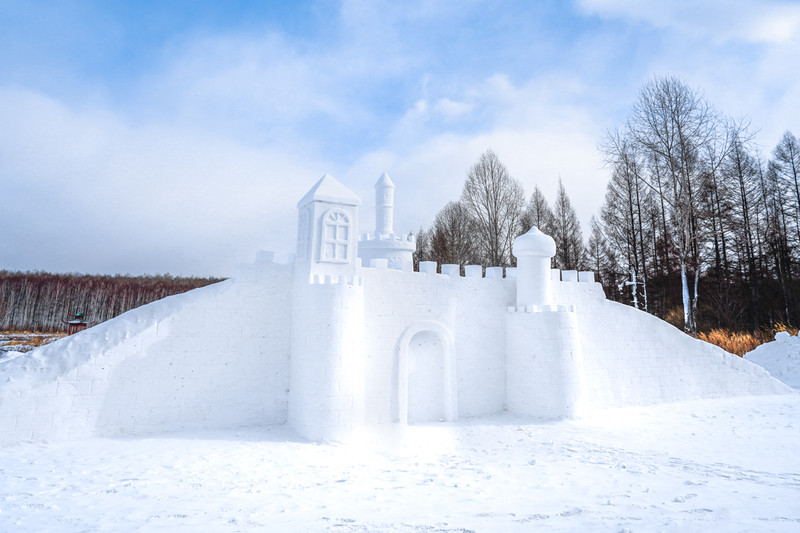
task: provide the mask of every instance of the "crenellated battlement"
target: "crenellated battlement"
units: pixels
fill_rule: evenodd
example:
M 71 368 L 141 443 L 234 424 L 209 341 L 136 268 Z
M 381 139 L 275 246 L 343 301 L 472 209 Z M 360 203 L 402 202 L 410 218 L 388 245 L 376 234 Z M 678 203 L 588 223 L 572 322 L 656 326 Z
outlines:
M 369 232 L 359 235 L 359 242 L 374 241 L 383 241 L 407 243 L 411 245 L 416 245 L 416 236 L 412 234 L 381 233 L 376 231 L 374 232 Z
M 508 313 L 549 313 L 558 312 L 575 313 L 577 308 L 573 305 L 545 305 L 541 306 L 533 305 L 529 305 L 525 306 L 508 306 Z
M 329 275 L 315 274 L 311 274 L 309 278 L 309 285 L 338 285 L 359 286 L 363 286 L 363 278 L 359 276 Z
M 595 273 L 592 271 L 563 270 L 555 269 L 551 269 L 551 281 L 560 281 L 570 283 L 580 282 L 583 283 L 595 283 Z
M 464 275 L 461 274 L 461 266 L 457 264 L 440 264 L 434 261 L 420 261 L 419 266 L 419 273 L 434 274 L 452 277 L 494 279 L 517 279 L 518 271 L 517 267 L 485 267 L 478 265 L 464 265 Z M 594 271 L 585 271 L 550 269 L 550 281 L 564 283 L 596 283 Z

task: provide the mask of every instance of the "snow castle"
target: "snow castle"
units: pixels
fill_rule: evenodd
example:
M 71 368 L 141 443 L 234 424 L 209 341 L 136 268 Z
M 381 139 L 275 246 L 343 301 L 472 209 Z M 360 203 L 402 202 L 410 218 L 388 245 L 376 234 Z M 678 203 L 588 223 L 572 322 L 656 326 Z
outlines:
M 340 440 L 367 426 L 447 421 L 508 411 L 543 418 L 575 417 L 594 409 L 736 395 L 788 393 L 792 391 L 756 365 L 688 336 L 650 314 L 607 300 L 591 272 L 550 270 L 555 241 L 535 228 L 514 240 L 518 268 L 467 266 L 463 277 L 458 266 L 423 262 L 413 271 L 414 237 L 393 232 L 394 185 L 385 173 L 376 184 L 376 230 L 359 236 L 357 226 L 360 198 L 327 174 L 299 201 L 296 252 L 288 257 L 262 251 L 232 279 L 140 307 L 107 322 L 24 355 L 0 363 L 0 443 L 287 423 L 303 437 L 313 440 Z

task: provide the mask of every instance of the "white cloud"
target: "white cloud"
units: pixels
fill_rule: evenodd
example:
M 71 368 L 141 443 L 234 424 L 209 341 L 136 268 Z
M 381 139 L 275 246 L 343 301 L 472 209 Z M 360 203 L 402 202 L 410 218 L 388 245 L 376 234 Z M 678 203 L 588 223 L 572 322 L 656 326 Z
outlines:
M 743 2 L 675 3 L 584 0 L 582 12 L 662 28 L 656 40 L 651 32 L 618 32 L 619 24 L 602 24 L 560 41 L 545 41 L 545 35 L 517 35 L 497 52 L 497 64 L 479 73 L 447 56 L 453 49 L 438 42 L 436 29 L 460 23 L 468 10 L 460 1 L 403 3 L 345 2 L 339 19 L 324 22 L 321 35 L 296 38 L 271 31 L 176 37 L 165 49 L 159 65 L 134 80 L 124 98 L 105 95 L 87 80 L 84 100 L 44 96 L 35 90 L 0 88 L 0 176 L 5 212 L 17 244 L 0 250 L 0 261 L 5 267 L 119 272 L 232 273 L 232 263 L 249 260 L 256 249 L 290 250 L 294 239 L 295 202 L 323 173 L 330 172 L 362 197 L 362 230 L 372 228 L 372 184 L 386 170 L 398 185 L 397 231 L 409 231 L 430 224 L 438 209 L 459 196 L 467 170 L 487 148 L 493 149 L 530 193 L 536 183 L 552 202 L 560 176 L 588 234 L 588 218 L 601 207 L 607 176 L 595 147 L 604 130 L 622 121 L 641 83 L 654 74 L 676 74 L 705 91 L 710 102 L 729 114 L 751 114 L 755 126 L 763 129 L 767 152 L 783 130 L 798 124 L 798 19 L 790 5 L 773 2 L 758 10 Z M 479 47 L 482 29 L 464 29 Z M 464 38 L 457 51 L 469 58 Z M 550 61 L 553 52 L 565 61 Z M 552 47 L 568 41 L 566 50 Z
M 733 40 L 777 44 L 786 44 L 797 40 L 800 33 L 800 4 L 779 1 L 713 0 L 699 2 L 692 0 L 679 0 L 666 2 L 662 0 L 578 0 L 577 5 L 586 13 L 603 17 L 642 21 L 658 28 L 668 28 L 673 31 L 696 36 L 704 36 L 717 43 Z
M 529 195 L 537 184 L 551 202 L 555 199 L 558 179 L 561 178 L 587 232 L 589 218 L 599 210 L 605 191 L 606 178 L 597 149 L 597 142 L 605 126 L 592 112 L 576 103 L 584 89 L 573 80 L 550 77 L 530 81 L 523 85 L 514 85 L 506 76 L 496 75 L 464 90 L 464 96 L 478 115 L 487 117 L 487 121 L 478 132 L 437 131 L 429 135 L 423 122 L 413 123 L 418 130 L 411 130 L 408 121 L 402 124 L 402 142 L 386 146 L 379 151 L 366 154 L 343 174 L 349 183 L 358 181 L 364 201 L 362 223 L 372 224 L 371 186 L 382 170 L 387 170 L 397 185 L 396 231 L 407 231 L 430 225 L 437 211 L 449 201 L 458 199 L 467 171 L 484 151 L 491 148 L 508 167 L 512 175 L 521 181 Z M 359 180 L 366 174 L 368 180 Z
M 473 110 L 474 106 L 467 102 L 462 102 L 454 101 L 448 98 L 439 98 L 434 105 L 434 110 L 440 114 L 447 118 L 453 118 L 462 116 Z
M 4 160 L 0 181 L 4 184 L 5 232 L 17 246 L 0 249 L 0 261 L 6 268 L 66 271 L 159 272 L 230 275 L 236 262 L 249 261 L 256 250 L 266 248 L 286 249 L 294 240 L 294 203 L 305 192 L 306 184 L 297 176 L 312 178 L 326 165 L 287 153 L 245 147 L 210 135 L 165 127 L 132 128 L 102 112 L 69 110 L 59 103 L 28 91 L 0 91 L 0 122 L 7 125 L 0 134 L 0 156 Z

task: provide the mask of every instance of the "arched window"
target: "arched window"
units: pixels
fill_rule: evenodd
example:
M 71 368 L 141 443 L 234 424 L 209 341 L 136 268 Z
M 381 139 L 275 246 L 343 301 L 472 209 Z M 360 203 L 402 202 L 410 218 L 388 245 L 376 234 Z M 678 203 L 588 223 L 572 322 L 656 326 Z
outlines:
M 347 214 L 341 211 L 330 211 L 325 216 L 323 220 L 323 227 L 321 247 L 321 261 L 332 262 L 347 262 L 349 258 L 350 224 L 350 219 Z

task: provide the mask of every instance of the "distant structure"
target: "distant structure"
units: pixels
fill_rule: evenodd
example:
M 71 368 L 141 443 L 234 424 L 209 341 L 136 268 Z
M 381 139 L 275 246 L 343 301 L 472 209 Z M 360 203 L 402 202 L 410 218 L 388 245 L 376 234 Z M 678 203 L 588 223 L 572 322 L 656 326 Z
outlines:
M 68 330 L 67 334 L 72 335 L 80 331 L 86 330 L 88 326 L 88 322 L 84 313 L 74 313 L 71 320 L 67 321 L 63 321 L 68 325 Z
M 385 173 L 376 183 L 376 230 L 357 238 L 359 197 L 329 175 L 323 176 L 298 203 L 297 249 L 292 257 L 262 252 L 233 279 L 145 305 L 88 330 L 0 364 L 0 442 L 139 434 L 190 429 L 286 423 L 310 440 L 347 439 L 364 427 L 454 420 L 508 411 L 543 418 L 574 417 L 594 409 L 736 395 L 787 393 L 792 391 L 759 367 L 683 333 L 650 314 L 607 300 L 592 273 L 549 269 L 556 248 L 553 239 L 534 228 L 513 242 L 518 268 L 467 266 L 463 277 L 458 266 L 421 262 L 418 273 L 411 270 L 414 238 L 393 232 L 394 185 Z

